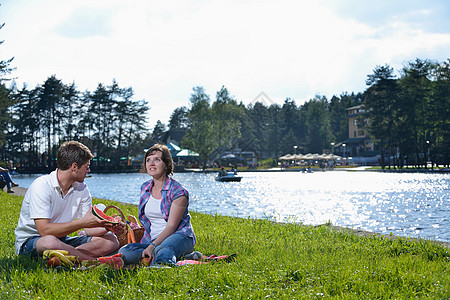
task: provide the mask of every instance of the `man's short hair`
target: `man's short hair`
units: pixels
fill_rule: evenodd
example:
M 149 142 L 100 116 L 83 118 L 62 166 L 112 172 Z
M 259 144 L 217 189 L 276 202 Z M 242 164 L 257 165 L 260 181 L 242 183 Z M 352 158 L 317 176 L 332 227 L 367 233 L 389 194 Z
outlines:
M 94 157 L 88 147 L 79 142 L 75 141 L 69 141 L 63 143 L 60 147 L 58 151 L 57 158 L 57 165 L 58 169 L 62 170 L 66 170 L 70 168 L 73 163 L 77 163 L 79 169 L 83 165 L 89 161 Z

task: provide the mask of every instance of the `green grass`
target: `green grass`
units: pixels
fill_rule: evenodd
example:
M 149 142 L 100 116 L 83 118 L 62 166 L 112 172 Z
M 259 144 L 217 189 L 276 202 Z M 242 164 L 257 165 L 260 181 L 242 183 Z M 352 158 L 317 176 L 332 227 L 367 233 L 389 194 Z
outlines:
M 196 250 L 206 254 L 237 254 L 236 261 L 229 263 L 221 262 L 213 264 L 160 269 L 110 270 L 104 269 L 64 272 L 44 271 L 42 261 L 35 261 L 14 255 L 14 230 L 18 219 L 22 198 L 0 192 L 0 299 L 156 299 L 171 298 L 184 299 L 199 298 L 260 299 L 264 298 L 281 299 L 313 299 L 317 298 L 354 299 L 394 298 L 445 299 L 450 297 L 450 255 L 447 248 L 430 241 L 400 238 L 396 239 L 374 236 L 359 237 L 350 231 L 336 231 L 330 226 L 313 227 L 296 224 L 275 224 L 267 220 L 241 219 L 193 212 L 193 223 L 197 238 Z M 137 207 L 116 203 L 127 213 L 137 214 Z M 100 201 L 106 204 L 113 203 L 105 200 Z

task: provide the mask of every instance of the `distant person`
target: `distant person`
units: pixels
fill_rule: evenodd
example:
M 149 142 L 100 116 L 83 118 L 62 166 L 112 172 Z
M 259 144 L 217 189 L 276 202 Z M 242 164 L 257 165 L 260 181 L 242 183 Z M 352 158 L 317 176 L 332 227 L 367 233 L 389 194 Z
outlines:
M 237 171 L 236 167 L 233 166 L 232 171 L 234 175 L 237 175 Z
M 157 266 L 161 264 L 170 265 L 175 265 L 178 259 L 183 256 L 193 252 L 194 247 L 196 240 L 193 228 L 191 224 L 191 217 L 188 210 L 189 202 L 189 193 L 182 185 L 171 177 L 173 173 L 173 162 L 169 149 L 164 145 L 156 144 L 146 152 L 143 163 L 142 171 L 153 177 L 142 184 L 141 189 L 138 215 L 141 223 L 145 229 L 145 233 L 140 243 L 133 243 L 123 246 L 119 251 L 125 264 L 139 264 L 143 258 L 148 258 L 151 265 Z
M 57 158 L 57 169 L 48 175 L 44 175 L 36 179 L 29 187 L 24 197 L 17 227 L 15 231 L 16 238 L 15 245 L 16 254 L 25 255 L 35 257 L 42 254 L 45 250 L 54 249 L 66 250 L 80 260 L 90 260 L 118 251 L 119 243 L 115 235 L 108 231 L 120 232 L 120 228 L 100 219 L 92 214 L 91 208 L 92 202 L 91 195 L 84 181 L 88 172 L 90 172 L 90 161 L 93 157 L 89 149 L 79 142 L 71 141 L 62 144 L 58 151 Z M 71 237 L 67 235 L 84 228 L 86 235 L 82 236 Z
M 219 175 L 220 177 L 225 176 L 228 174 L 224 167 L 222 166 L 219 172 Z
M 6 184 L 7 188 L 7 193 L 14 193 L 14 192 L 11 187 L 15 187 L 19 186 L 17 183 L 13 182 L 9 172 L 9 169 L 7 169 L 0 167 L 0 175 L 4 178 L 0 178 L 4 180 Z M 2 189 L 4 187 L 3 185 Z

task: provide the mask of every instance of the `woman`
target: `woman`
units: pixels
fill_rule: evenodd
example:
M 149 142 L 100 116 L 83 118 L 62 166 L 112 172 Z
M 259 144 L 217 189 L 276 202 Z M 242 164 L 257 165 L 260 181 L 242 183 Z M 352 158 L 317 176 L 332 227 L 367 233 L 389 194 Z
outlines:
M 191 222 L 191 217 L 188 211 L 189 195 L 187 190 L 179 183 L 171 178 L 173 171 L 173 162 L 169 149 L 164 145 L 156 144 L 149 149 L 145 154 L 142 171 L 150 175 L 152 179 L 143 183 L 141 189 L 139 209 L 138 216 L 141 223 L 145 229 L 145 233 L 140 243 L 134 243 L 126 245 L 119 250 L 126 265 L 127 264 L 138 264 L 144 258 L 149 257 L 149 262 L 154 265 L 159 264 L 164 264 L 175 265 L 178 258 L 193 251 L 196 239 Z

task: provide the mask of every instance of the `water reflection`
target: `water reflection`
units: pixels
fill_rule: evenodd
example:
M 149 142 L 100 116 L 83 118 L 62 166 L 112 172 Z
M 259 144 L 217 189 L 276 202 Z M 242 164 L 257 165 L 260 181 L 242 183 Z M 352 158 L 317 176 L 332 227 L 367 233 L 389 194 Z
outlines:
M 286 172 L 263 173 L 259 172 L 243 173 L 243 181 L 226 183 L 214 181 L 214 174 L 181 173 L 175 174 L 175 178 L 184 184 L 191 193 L 190 209 L 200 212 L 249 218 L 264 218 L 285 222 L 298 222 L 315 225 L 330 221 L 335 225 L 351 227 L 385 234 L 391 232 L 397 235 L 408 236 L 450 241 L 449 222 L 449 192 L 450 178 L 449 174 L 398 174 L 367 172 L 335 172 L 298 173 Z M 141 174 L 93 174 L 92 178 L 86 179 L 93 196 L 125 202 L 137 204 L 139 200 L 139 186 L 149 177 Z M 26 188 L 33 178 L 24 176 L 17 178 L 17 182 Z

